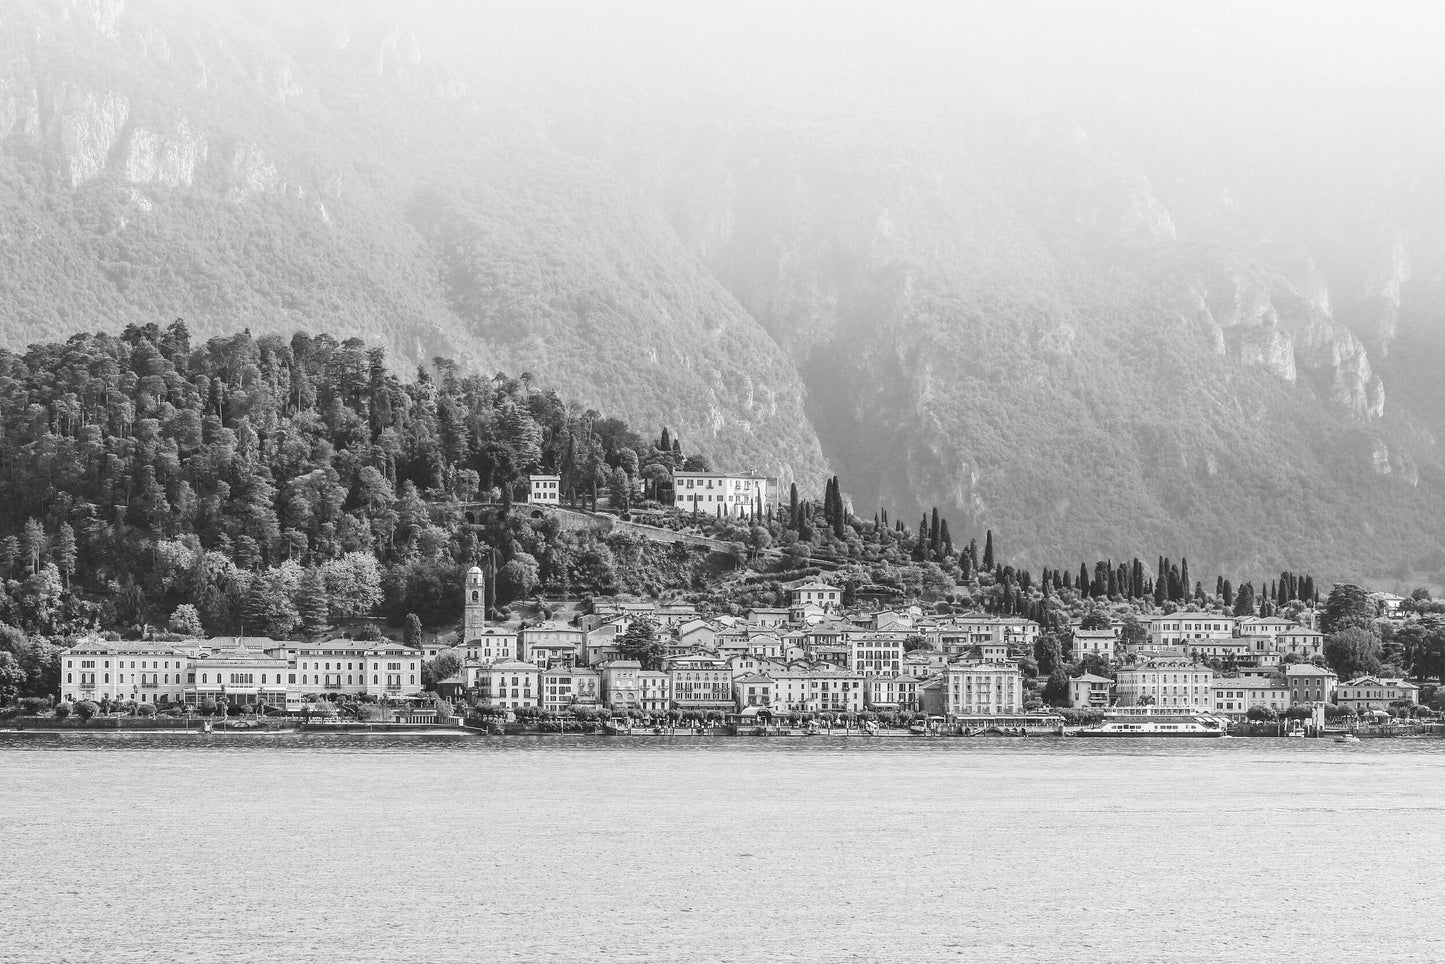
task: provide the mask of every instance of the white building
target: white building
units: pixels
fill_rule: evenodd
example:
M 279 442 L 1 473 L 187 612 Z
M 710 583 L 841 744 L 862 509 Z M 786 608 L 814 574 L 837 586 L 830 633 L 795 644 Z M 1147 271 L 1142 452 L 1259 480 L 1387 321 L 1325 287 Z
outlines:
M 1358 711 L 1373 709 L 1387 709 L 1390 703 L 1401 702 L 1419 704 L 1419 688 L 1406 680 L 1366 676 L 1337 684 L 1335 688 L 1335 701 L 1338 705 L 1350 707 Z
M 301 696 L 331 694 L 395 698 L 419 695 L 421 691 L 422 651 L 395 642 L 336 639 L 316 642 L 297 642 L 284 644 L 284 650 L 289 654 L 291 682 Z
M 1099 630 L 1090 630 L 1074 629 L 1073 634 L 1073 643 L 1072 658 L 1076 660 L 1087 654 L 1098 655 L 1110 660 L 1114 658 L 1118 640 L 1115 632 L 1109 629 Z
M 1235 635 L 1236 617 L 1217 614 L 1180 612 L 1175 614 L 1151 617 L 1148 622 L 1150 641 L 1153 646 L 1176 646 L 1196 643 L 1201 640 L 1228 639 Z
M 544 671 L 541 675 L 542 701 L 543 708 L 550 711 L 560 711 L 583 706 L 599 706 L 601 697 L 601 679 L 597 671 L 586 667 L 561 666 Z
M 194 706 L 207 699 L 234 706 L 243 706 L 261 703 L 280 709 L 287 706 L 292 689 L 289 681 L 292 664 L 283 656 L 269 655 L 262 650 L 237 646 L 207 654 L 198 654 L 188 669 L 184 701 Z
M 542 702 L 541 671 L 538 666 L 518 660 L 502 660 L 477 667 L 474 678 L 479 700 L 509 709 L 527 706 L 540 706 Z
M 789 590 L 792 609 L 813 605 L 826 611 L 836 609 L 841 606 L 842 589 L 820 581 L 809 581 L 793 587 Z
M 1186 660 L 1160 659 L 1119 670 L 1116 683 L 1117 703 L 1121 706 L 1153 705 L 1163 707 L 1183 707 L 1209 709 L 1212 705 L 1213 672 L 1209 667 Z
M 469 638 L 462 647 L 466 660 L 485 663 L 518 658 L 520 654 L 518 636 L 516 632 L 499 627 L 484 627 Z
M 1019 714 L 1023 708 L 1021 677 L 1018 664 L 1011 662 L 977 661 L 964 661 L 951 664 L 945 669 L 943 679 L 943 711 L 946 716 Z
M 1249 709 L 1255 706 L 1263 706 L 1280 714 L 1290 706 L 1290 690 L 1283 681 L 1254 677 L 1238 677 L 1234 678 L 1217 678 L 1213 681 L 1212 694 L 1212 708 L 1217 714 L 1236 719 L 1244 719 Z
M 1069 690 L 1070 706 L 1074 708 L 1104 708 L 1111 705 L 1113 680 L 1085 672 L 1078 677 L 1069 679 Z
M 190 663 L 190 657 L 178 651 L 172 643 L 110 641 L 95 638 L 82 641 L 61 655 L 61 676 L 60 699 L 64 701 L 99 701 L 108 696 L 113 702 L 131 700 L 141 703 L 182 703 L 184 698 L 186 673 Z
M 554 475 L 530 475 L 530 485 L 529 502 L 533 504 L 556 505 L 560 504 L 560 476 Z
M 679 472 L 673 476 L 674 507 L 679 510 L 717 516 L 748 517 L 755 509 L 766 505 L 767 491 L 767 479 L 760 477 L 741 475 L 736 476 L 711 473 Z
M 849 655 L 849 668 L 869 676 L 895 676 L 902 673 L 905 635 L 897 633 L 876 632 L 850 634 L 846 637 Z

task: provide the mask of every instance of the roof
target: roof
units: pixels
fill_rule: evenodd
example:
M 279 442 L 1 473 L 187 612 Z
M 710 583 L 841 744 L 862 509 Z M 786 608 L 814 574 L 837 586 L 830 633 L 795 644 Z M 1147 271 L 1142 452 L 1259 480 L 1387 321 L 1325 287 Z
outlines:
M 1114 682 L 1107 678 L 1088 673 L 1084 673 L 1077 677 L 1071 678 L 1070 682 L 1109 683 Z
M 789 587 L 791 592 L 808 591 L 824 591 L 841 592 L 840 587 L 835 586 L 819 581 L 811 581 Z
M 1073 631 L 1073 637 L 1096 638 L 1116 638 L 1114 631 L 1110 629 L 1096 630 L 1087 630 L 1077 629 Z
M 1284 684 L 1275 682 L 1268 678 L 1240 676 L 1227 678 L 1223 677 L 1214 679 L 1215 689 L 1250 689 L 1254 690 L 1275 689 L 1284 689 Z
M 1320 667 L 1310 663 L 1294 663 L 1285 666 L 1285 676 L 1335 676 L 1332 671 L 1324 667 Z
M 528 672 L 539 671 L 540 667 L 528 662 L 512 659 L 506 659 L 487 664 L 483 664 L 483 668 L 493 671 L 524 671 Z
M 775 682 L 771 677 L 758 673 L 754 673 L 734 679 L 734 683 L 771 683 Z

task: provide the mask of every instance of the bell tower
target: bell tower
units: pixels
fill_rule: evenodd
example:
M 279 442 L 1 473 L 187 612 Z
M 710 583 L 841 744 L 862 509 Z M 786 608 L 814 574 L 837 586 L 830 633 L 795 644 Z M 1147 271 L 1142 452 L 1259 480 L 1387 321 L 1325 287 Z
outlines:
M 486 596 L 485 577 L 481 567 L 473 566 L 466 575 L 464 594 L 464 618 L 462 638 L 463 644 L 480 637 L 486 626 Z

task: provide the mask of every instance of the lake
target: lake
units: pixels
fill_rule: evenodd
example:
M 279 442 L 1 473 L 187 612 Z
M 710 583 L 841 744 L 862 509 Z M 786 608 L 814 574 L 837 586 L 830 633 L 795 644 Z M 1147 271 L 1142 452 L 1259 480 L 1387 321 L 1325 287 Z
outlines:
M 1438 875 L 1445 862 L 1445 739 L 1402 739 L 1338 746 L 1327 740 L 1144 741 L 633 738 L 482 738 L 102 736 L 0 737 L 0 961 L 365 961 L 728 961 L 1435 961 L 1442 955 Z

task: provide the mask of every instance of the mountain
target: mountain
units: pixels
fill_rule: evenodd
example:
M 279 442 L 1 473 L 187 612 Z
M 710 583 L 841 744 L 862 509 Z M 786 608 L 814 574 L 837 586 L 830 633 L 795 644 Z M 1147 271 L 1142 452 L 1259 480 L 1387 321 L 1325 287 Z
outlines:
M 1176 25 L 1189 50 L 1091 22 L 1110 13 L 1149 25 L 1149 5 L 966 7 L 945 23 L 936 9 L 815 11 L 744 4 L 705 14 L 656 4 L 450 5 L 148 2 L 8 3 L 0 15 L 0 338 L 13 347 L 61 332 L 183 317 L 198 331 L 354 329 L 418 364 L 440 353 L 482 370 L 522 371 L 646 430 L 666 423 L 719 464 L 795 477 L 808 489 L 836 470 L 859 515 L 883 505 L 905 520 L 937 504 L 960 534 L 992 528 L 1013 561 L 1031 565 L 1168 553 L 1251 579 L 1289 567 L 1336 577 L 1436 581 L 1445 559 L 1445 399 L 1435 374 L 1445 357 L 1445 197 L 1439 177 L 1438 79 L 1305 55 L 1314 21 L 1200 21 Z

